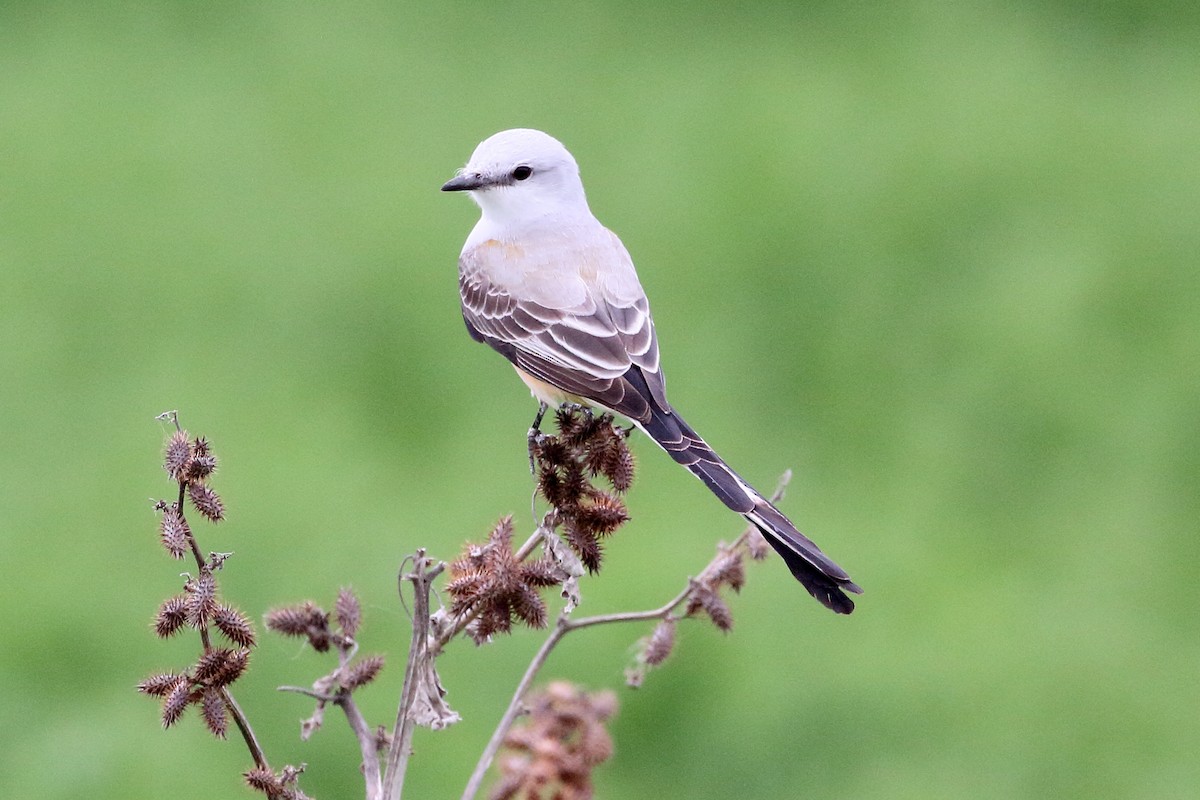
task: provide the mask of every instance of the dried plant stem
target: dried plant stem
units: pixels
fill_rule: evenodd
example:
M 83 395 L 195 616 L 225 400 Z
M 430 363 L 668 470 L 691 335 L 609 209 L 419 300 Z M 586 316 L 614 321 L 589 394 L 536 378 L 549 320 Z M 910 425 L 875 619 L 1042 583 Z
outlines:
M 688 587 L 663 606 L 650 610 L 599 615 L 574 620 L 564 613 L 560 615 L 554 628 L 532 659 L 514 693 L 513 697 L 480 757 L 462 796 L 462 800 L 472 800 L 480 788 L 488 770 L 509 729 L 522 710 L 522 700 L 551 652 L 568 633 L 585 628 L 610 623 L 644 621 L 665 618 L 686 599 L 692 580 Z
M 381 800 L 383 793 L 382 777 L 378 755 L 377 742 L 374 733 L 354 701 L 351 691 L 343 688 L 327 699 L 342 709 L 348 723 L 359 743 L 362 757 L 361 771 L 363 772 L 366 792 L 366 800 Z M 357 650 L 357 644 L 350 648 L 338 647 L 339 672 L 346 671 Z
M 527 668 L 515 691 L 511 701 L 484 750 L 463 792 L 462 800 L 473 800 L 478 791 L 493 760 L 506 734 L 522 708 L 522 701 L 530 686 L 552 650 L 569 630 L 564 624 L 565 617 L 560 616 L 558 623 L 544 642 Z
M 688 597 L 694 585 L 702 580 L 717 567 L 720 560 L 718 555 L 703 569 L 697 578 L 689 579 L 686 587 L 665 604 L 655 609 L 633 612 L 623 612 L 573 619 L 565 612 L 560 615 L 553 629 L 532 659 L 518 685 L 510 702 L 480 757 L 462 795 L 462 800 L 473 800 L 481 787 L 486 774 L 508 731 L 523 709 L 523 700 L 533 681 L 553 650 L 568 633 L 590 627 L 607 624 L 668 619 Z M 784 473 L 771 497 L 773 503 L 782 499 L 784 490 L 791 477 L 790 469 Z M 733 549 L 743 544 L 755 531 L 754 526 L 748 526 L 728 548 Z M 526 544 L 528 548 L 525 555 L 532 551 L 533 543 L 540 535 L 540 527 Z
M 351 729 L 359 743 L 362 757 L 361 770 L 363 774 L 366 792 L 366 800 L 381 800 L 383 793 L 382 775 L 378 754 L 378 739 L 354 701 L 352 690 L 341 681 L 350 673 L 350 666 L 358 650 L 358 645 L 352 638 L 338 644 L 337 649 L 339 665 L 335 671 L 316 682 L 312 687 L 280 686 L 277 690 L 300 694 L 318 701 L 317 711 L 312 719 L 306 721 L 306 726 L 319 718 L 325 704 L 332 704 L 341 708 Z M 319 721 L 307 730 L 308 735 L 320 725 Z
M 573 620 L 565 613 L 560 615 L 554 628 L 533 657 L 515 691 L 513 697 L 480 757 L 462 796 L 462 800 L 472 800 L 480 788 L 488 770 L 510 727 L 522 711 L 522 700 L 551 652 L 568 633 L 585 628 L 609 623 L 643 621 L 666 618 L 687 596 L 689 589 L 685 589 L 665 605 L 651 610 L 600 615 Z
M 445 565 L 427 557 L 424 549 L 418 549 L 414 557 L 413 570 L 400 576 L 401 588 L 406 580 L 414 586 L 413 630 L 399 707 L 391 745 L 386 762 L 384 800 L 400 800 L 408 761 L 411 751 L 411 743 L 415 724 L 411 714 L 417 690 L 417 671 L 426 660 L 429 646 L 429 598 L 433 580 L 443 571 Z
M 365 718 L 355 704 L 349 691 L 341 691 L 334 701 L 343 711 L 351 728 L 359 742 L 362 756 L 362 770 L 364 777 L 367 800 L 380 800 L 383 796 L 383 784 L 375 736 Z
M 254 761 L 256 767 L 263 770 L 272 771 L 264 752 L 246 716 L 230 691 L 227 687 L 221 687 L 220 694 Z M 203 571 L 206 567 L 206 563 L 193 533 L 189 529 L 185 535 L 198 569 Z M 178 508 L 182 519 L 184 504 L 188 483 L 181 481 L 179 485 Z M 207 653 L 211 648 L 207 627 L 200 627 L 199 631 L 203 650 Z
M 227 687 L 222 687 L 220 691 L 222 698 L 245 742 L 257 767 L 264 770 L 271 769 L 264 753 L 244 713 Z

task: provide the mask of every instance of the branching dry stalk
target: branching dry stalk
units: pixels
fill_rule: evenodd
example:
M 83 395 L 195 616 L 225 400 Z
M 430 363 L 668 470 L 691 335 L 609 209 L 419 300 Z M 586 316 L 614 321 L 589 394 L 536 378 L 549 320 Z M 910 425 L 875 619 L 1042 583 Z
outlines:
M 359 743 L 362 757 L 361 771 L 364 777 L 367 800 L 379 800 L 382 796 L 382 777 L 378 755 L 380 739 L 370 727 L 354 700 L 352 691 L 343 685 L 350 673 L 351 663 L 357 651 L 357 644 L 353 643 L 348 647 L 338 647 L 339 666 L 334 672 L 317 681 L 312 688 L 292 686 L 279 686 L 279 691 L 298 693 L 316 700 L 317 706 L 312 717 L 302 724 L 302 738 L 307 739 L 323 723 L 323 709 L 326 704 L 334 704 L 342 710 L 353 733 Z
M 429 559 L 422 548 L 413 557 L 413 566 L 409 572 L 401 575 L 399 588 L 402 593 L 404 582 L 412 583 L 414 591 L 414 605 L 412 617 L 413 632 L 397 716 L 392 742 L 388 755 L 386 771 L 386 793 L 383 800 L 399 800 L 412 748 L 411 743 L 416 720 L 414 716 L 422 669 L 431 668 L 433 656 L 429 650 L 430 596 L 433 581 L 445 569 L 445 564 Z
M 527 667 L 506 709 L 480 757 L 462 795 L 462 800 L 473 800 L 481 787 L 486 775 L 508 732 L 523 710 L 524 700 L 537 675 L 544 665 L 550 654 L 569 633 L 591 627 L 616 623 L 676 620 L 689 616 L 687 612 L 681 613 L 677 611 L 694 592 L 697 586 L 703 586 L 719 570 L 731 551 L 747 547 L 747 543 L 762 537 L 753 526 L 748 526 L 730 545 L 721 547 L 716 555 L 695 578 L 689 578 L 686 587 L 663 605 L 655 609 L 633 612 L 622 612 L 572 619 L 567 610 L 560 614 L 554 627 Z M 783 475 L 771 497 L 771 503 L 779 502 L 792 475 L 788 470 Z
M 169 598 L 161 605 L 154 627 L 161 638 L 169 637 L 189 626 L 198 632 L 202 652 L 194 666 L 179 674 L 165 673 L 155 674 L 137 686 L 142 693 L 163 698 L 162 722 L 165 728 L 175 724 L 191 704 L 200 707 L 205 725 L 215 737 L 226 738 L 227 718 L 232 718 L 255 764 L 245 777 L 249 785 L 272 797 L 304 798 L 294 783 L 302 768 L 286 767 L 279 776 L 274 773 L 246 715 L 229 688 L 244 671 L 257 638 L 248 619 L 234 607 L 220 603 L 217 574 L 231 554 L 213 552 L 206 558 L 188 521 L 187 502 L 204 518 L 215 524 L 225 519 L 224 503 L 208 483 L 218 461 L 205 437 L 190 438 L 180 424 L 177 411 L 167 411 L 155 418 L 172 424 L 175 430 L 168 443 L 163 467 L 178 487 L 176 502 L 157 501 L 154 508 L 161 514 L 160 539 L 170 556 L 180 560 L 190 551 L 197 569 L 197 577 L 186 576 L 182 594 Z M 214 646 L 210 631 L 215 629 L 239 650 Z
M 314 713 L 301 724 L 305 740 L 322 726 L 327 705 L 339 707 L 359 745 L 366 800 L 400 800 L 417 725 L 437 730 L 460 719 L 447 704 L 434 662 L 450 641 L 464 633 L 482 645 L 520 623 L 544 629 L 549 613 L 541 589 L 557 585 L 564 599 L 553 624 L 521 677 L 462 794 L 463 800 L 475 799 L 498 752 L 507 747 L 493 799 L 531 796 L 591 797 L 591 770 L 611 755 L 611 740 L 603 727 L 617 707 L 612 693 L 591 694 L 561 682 L 534 696 L 531 688 L 553 651 L 569 633 L 603 624 L 657 622 L 652 634 L 642 638 L 626 682 L 635 687 L 670 654 L 679 620 L 703 615 L 724 632 L 732 627 L 732 615 L 720 593 L 725 586 L 739 591 L 744 582 L 744 558 L 762 559 L 770 548 L 752 526 L 729 544 L 720 544 L 713 559 L 673 597 L 657 608 L 574 618 L 581 576 L 601 569 L 605 541 L 630 518 L 622 497 L 633 480 L 633 458 L 625 442 L 628 432 L 615 426 L 610 415 L 596 415 L 578 407 L 558 410 L 558 435 L 536 434 L 530 440 L 538 493 L 550 507 L 526 541 L 514 549 L 512 518 L 501 518 L 484 543 L 468 544 L 460 557 L 448 563 L 433 559 L 421 548 L 405 562 L 398 577 L 402 604 L 407 585 L 412 585 L 412 636 L 392 734 L 382 726 L 371 727 L 352 694 L 373 681 L 385 663 L 382 656 L 359 657 L 357 637 L 362 615 L 357 596 L 342 588 L 331 614 L 310 601 L 271 610 L 264 619 L 272 632 L 304 639 L 315 652 L 336 651 L 337 667 L 308 687 L 278 687 L 315 700 Z M 223 518 L 224 507 L 207 482 L 217 463 L 205 438 L 188 439 L 173 411 L 159 417 L 175 424 L 164 466 L 179 488 L 175 503 L 158 502 L 162 543 L 175 559 L 190 552 L 200 574 L 161 606 L 156 628 L 163 638 L 190 626 L 198 632 L 203 652 L 196 666 L 183 673 L 154 675 L 138 688 L 163 700 L 163 725 L 173 725 L 189 705 L 201 706 L 206 725 L 223 739 L 226 714 L 233 719 L 256 765 L 244 776 L 249 787 L 278 800 L 307 800 L 296 784 L 304 766 L 273 772 L 248 720 L 228 688 L 244 668 L 255 639 L 249 622 L 239 611 L 218 601 L 215 574 L 229 554 L 203 555 L 184 513 L 185 501 L 213 523 Z M 435 610 L 430 606 L 434 583 L 446 571 L 448 604 Z M 243 649 L 235 651 L 213 645 L 212 627 Z M 777 503 L 791 475 L 785 473 L 771 500 Z M 513 725 L 532 704 L 533 716 L 519 727 Z

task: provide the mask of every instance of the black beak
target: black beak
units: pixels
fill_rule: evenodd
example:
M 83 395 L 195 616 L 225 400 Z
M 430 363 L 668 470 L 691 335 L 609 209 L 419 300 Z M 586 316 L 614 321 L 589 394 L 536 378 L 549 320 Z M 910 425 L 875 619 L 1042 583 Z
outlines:
M 475 190 L 481 188 L 487 184 L 479 174 L 464 173 L 464 174 L 457 176 L 444 184 L 440 189 L 446 192 Z

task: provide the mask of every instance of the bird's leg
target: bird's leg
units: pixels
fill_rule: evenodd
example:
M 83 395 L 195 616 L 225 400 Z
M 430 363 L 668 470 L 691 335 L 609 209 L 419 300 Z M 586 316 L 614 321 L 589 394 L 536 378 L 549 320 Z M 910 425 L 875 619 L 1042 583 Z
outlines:
M 531 474 L 536 474 L 535 463 L 535 450 L 541 436 L 540 425 L 548 408 L 548 404 L 544 402 L 540 402 L 538 411 L 532 424 L 527 433 L 527 442 L 529 462 Z

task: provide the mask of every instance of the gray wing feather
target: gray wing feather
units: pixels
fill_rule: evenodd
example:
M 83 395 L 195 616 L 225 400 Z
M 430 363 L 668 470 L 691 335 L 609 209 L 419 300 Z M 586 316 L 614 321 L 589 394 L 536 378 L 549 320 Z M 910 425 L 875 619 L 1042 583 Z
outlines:
M 460 290 L 464 319 L 473 336 L 492 346 L 520 368 L 545 381 L 635 419 L 649 418 L 650 408 L 646 398 L 625 377 L 632 368 L 641 374 L 637 383 L 650 390 L 650 398 L 664 410 L 669 409 L 659 367 L 657 343 L 649 307 L 625 250 L 613 236 L 573 252 L 554 249 L 559 264 L 530 263 L 507 282 L 497 276 L 511 274 L 510 266 L 496 261 L 512 258 L 512 252 L 497 243 L 487 242 L 464 253 L 460 259 Z M 604 280 L 588 280 L 587 274 L 604 274 Z M 562 292 L 553 291 L 556 280 Z

